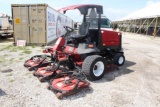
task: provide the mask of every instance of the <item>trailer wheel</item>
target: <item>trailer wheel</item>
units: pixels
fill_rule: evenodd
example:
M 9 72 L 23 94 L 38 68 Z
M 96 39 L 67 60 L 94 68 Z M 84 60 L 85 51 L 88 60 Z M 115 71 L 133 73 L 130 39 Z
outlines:
M 89 56 L 86 58 L 85 59 L 82 66 L 82 70 L 85 74 L 87 78 L 87 79 L 92 81 L 101 79 L 104 75 L 106 70 L 106 62 L 104 58 L 98 55 L 91 55 L 93 56 Z
M 125 60 L 125 58 L 123 54 L 121 53 L 116 53 L 114 56 L 113 61 L 115 62 L 113 63 L 119 66 L 122 66 L 124 64 Z

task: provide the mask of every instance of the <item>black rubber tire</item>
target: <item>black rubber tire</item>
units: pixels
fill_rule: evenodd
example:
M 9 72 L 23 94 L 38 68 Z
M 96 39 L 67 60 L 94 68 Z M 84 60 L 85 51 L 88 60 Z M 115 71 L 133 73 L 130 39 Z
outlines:
M 115 64 L 119 66 L 122 66 L 124 64 L 125 60 L 125 58 L 123 54 L 121 53 L 117 53 L 115 54 L 113 59 L 114 63 Z M 123 62 L 121 63 L 119 63 L 119 60 L 121 56 L 123 58 Z
M 28 70 L 30 71 L 32 71 L 36 68 L 32 67 L 29 67 Z
M 63 98 L 63 94 L 59 92 L 56 94 L 56 96 L 58 99 L 62 99 Z
M 39 81 L 41 82 L 45 82 L 45 79 L 42 77 L 38 77 Z
M 84 61 L 82 66 L 82 70 L 85 74 L 88 80 L 93 81 L 101 79 L 104 75 L 106 70 L 106 60 L 102 57 L 98 55 L 94 55 L 86 57 Z M 96 62 L 100 61 L 104 64 L 104 68 L 103 73 L 99 76 L 95 76 L 93 72 L 93 68 L 96 63 Z
M 33 76 L 37 76 L 35 71 L 34 73 L 33 71 Z

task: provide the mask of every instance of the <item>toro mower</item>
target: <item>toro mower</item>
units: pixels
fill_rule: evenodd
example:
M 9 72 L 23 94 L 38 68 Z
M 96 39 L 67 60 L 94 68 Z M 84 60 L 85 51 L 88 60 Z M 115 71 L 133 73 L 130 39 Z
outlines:
M 63 8 L 57 11 L 66 13 L 66 11 L 71 10 L 78 9 L 83 16 L 83 21 L 80 27 L 79 28 L 78 34 L 73 34 L 70 36 L 65 38 L 61 37 L 57 40 L 56 45 L 59 46 L 59 47 L 61 51 L 57 51 L 53 52 L 58 54 L 58 60 L 61 61 L 67 62 L 68 66 L 69 70 L 71 66 L 72 70 L 73 69 L 77 67 L 86 75 L 87 79 L 92 80 L 96 80 L 100 79 L 104 76 L 106 68 L 107 62 L 110 61 L 114 62 L 117 66 L 121 66 L 124 64 L 125 60 L 124 53 L 120 50 L 122 50 L 122 34 L 119 32 L 114 31 L 109 29 L 110 28 L 101 28 L 102 20 L 101 22 L 101 17 L 103 13 L 103 7 L 100 5 L 93 5 L 88 4 L 84 5 L 76 5 Z M 109 24 L 111 23 L 109 22 L 105 22 Z
M 83 77 L 87 77 L 88 80 L 92 81 L 101 79 L 104 76 L 108 62 L 112 62 L 118 66 L 122 66 L 125 61 L 124 53 L 122 51 L 122 33 L 114 31 L 109 28 L 101 28 L 102 20 L 101 22 L 101 17 L 103 13 L 103 7 L 100 5 L 85 4 L 87 5 L 76 5 L 63 8 L 57 11 L 66 13 L 66 11 L 71 10 L 78 9 L 83 16 L 83 21 L 79 28 L 78 33 L 74 34 L 73 33 L 69 36 L 67 35 L 59 37 L 54 46 L 50 48 L 43 51 L 45 53 L 50 53 L 50 61 L 46 62 L 46 57 L 40 57 L 40 61 L 36 61 L 33 58 L 26 62 L 25 64 L 30 67 L 30 64 L 35 64 L 31 66 L 31 68 L 36 68 L 34 75 L 39 77 L 40 81 L 45 81 L 43 80 L 53 78 L 47 87 L 57 93 L 58 98 L 72 94 L 84 88 L 89 86 L 89 83 L 85 81 Z M 68 33 L 74 30 L 68 26 L 64 26 Z M 104 23 L 110 24 L 110 22 L 106 22 Z

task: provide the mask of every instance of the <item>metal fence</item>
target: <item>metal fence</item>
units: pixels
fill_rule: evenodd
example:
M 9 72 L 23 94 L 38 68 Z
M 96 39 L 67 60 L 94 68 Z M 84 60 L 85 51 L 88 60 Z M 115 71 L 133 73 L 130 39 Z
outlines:
M 119 31 L 128 32 L 140 34 L 149 35 L 156 37 L 156 36 L 160 36 L 160 16 L 156 16 L 156 17 L 149 18 L 133 19 L 124 20 L 120 21 L 116 21 L 112 22 L 112 26 L 116 26 L 121 30 Z

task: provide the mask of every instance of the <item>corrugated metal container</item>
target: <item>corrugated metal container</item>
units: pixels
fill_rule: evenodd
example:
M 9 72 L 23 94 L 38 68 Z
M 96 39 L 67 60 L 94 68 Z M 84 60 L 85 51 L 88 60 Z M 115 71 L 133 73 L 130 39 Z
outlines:
M 14 37 L 14 41 L 16 44 L 17 40 L 26 40 L 26 43 L 29 44 L 39 44 L 46 45 L 50 43 L 60 36 L 64 34 L 65 34 L 66 30 L 62 27 L 66 25 L 72 27 L 73 27 L 73 20 L 72 20 L 66 16 L 58 12 L 57 11 L 46 4 L 12 4 L 12 13 L 13 21 Z

